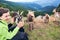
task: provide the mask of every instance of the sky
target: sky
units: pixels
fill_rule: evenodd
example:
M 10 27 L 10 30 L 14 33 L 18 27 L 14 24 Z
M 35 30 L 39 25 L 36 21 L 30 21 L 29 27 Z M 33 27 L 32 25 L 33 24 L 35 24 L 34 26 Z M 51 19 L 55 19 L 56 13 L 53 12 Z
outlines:
M 33 2 L 37 1 L 35 2 L 45 3 L 49 2 L 50 3 L 55 1 L 59 1 L 60 3 L 60 0 L 9 0 L 7 1 L 19 2 Z
M 18 2 L 33 2 L 38 0 L 9 0 L 7 1 Z

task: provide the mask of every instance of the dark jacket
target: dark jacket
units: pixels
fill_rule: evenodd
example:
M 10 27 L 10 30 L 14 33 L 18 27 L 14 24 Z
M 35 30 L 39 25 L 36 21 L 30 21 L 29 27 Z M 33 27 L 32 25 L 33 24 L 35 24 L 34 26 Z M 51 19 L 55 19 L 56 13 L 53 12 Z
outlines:
M 24 28 L 22 26 L 17 33 L 11 40 L 28 40 L 28 38 L 27 33 L 24 32 Z M 10 24 L 8 26 L 9 31 L 8 29 L 9 33 L 10 31 L 13 32 L 13 31 L 16 27 L 18 25 L 14 25 Z

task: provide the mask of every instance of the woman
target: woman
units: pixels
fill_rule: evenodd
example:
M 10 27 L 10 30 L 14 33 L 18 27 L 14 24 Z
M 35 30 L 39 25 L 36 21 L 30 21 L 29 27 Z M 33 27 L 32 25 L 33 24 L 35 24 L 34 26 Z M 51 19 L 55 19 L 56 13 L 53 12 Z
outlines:
M 13 38 L 15 36 L 19 29 L 20 28 L 24 25 L 24 22 L 19 22 L 17 26 L 13 31 L 14 32 L 8 32 L 8 23 L 10 19 L 9 9 L 4 8 L 0 8 L 0 40 L 5 40 Z

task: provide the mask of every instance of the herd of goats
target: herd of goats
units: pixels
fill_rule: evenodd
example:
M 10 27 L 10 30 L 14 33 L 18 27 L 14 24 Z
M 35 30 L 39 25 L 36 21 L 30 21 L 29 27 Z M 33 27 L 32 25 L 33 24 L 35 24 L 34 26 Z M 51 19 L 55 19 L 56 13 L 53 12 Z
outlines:
M 46 12 L 45 16 L 42 16 L 40 15 L 36 17 L 35 18 L 34 11 L 29 11 L 27 15 L 27 21 L 29 25 L 29 30 L 32 30 L 33 28 L 33 24 L 43 23 L 48 24 L 50 22 L 59 22 L 60 24 L 60 12 L 56 12 L 56 9 L 54 9 L 53 12 L 55 14 L 50 15 L 47 13 Z

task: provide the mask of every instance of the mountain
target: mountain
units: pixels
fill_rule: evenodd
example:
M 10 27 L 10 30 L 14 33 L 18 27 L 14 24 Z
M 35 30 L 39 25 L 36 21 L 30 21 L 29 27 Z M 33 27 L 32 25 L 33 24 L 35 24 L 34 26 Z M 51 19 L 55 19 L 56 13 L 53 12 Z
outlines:
M 0 1 L 0 3 L 4 4 L 5 6 L 6 7 L 12 10 L 28 10 L 41 11 L 50 12 L 55 8 L 57 7 L 51 5 L 43 7 L 40 5 L 34 2 L 28 2 L 30 3 L 26 2 L 16 2 L 4 1 Z
M 46 11 L 46 12 L 50 12 L 55 8 L 57 7 L 52 5 L 51 5 L 43 7 L 42 6 L 38 4 L 33 2 L 34 3 L 29 2 L 31 3 L 26 2 L 28 3 L 17 3 L 20 5 L 24 6 L 24 8 L 35 10 Z
M 42 10 L 46 12 L 52 12 L 54 8 L 55 9 L 57 7 L 53 6 L 45 6 L 47 7 L 43 7 Z
M 22 6 L 21 6 L 14 2 L 6 1 L 2 1 L 0 0 L 0 7 L 2 7 L 10 9 L 12 12 L 12 10 L 15 11 L 21 10 L 25 10 L 26 9 Z
M 25 8 L 35 10 L 40 10 L 42 7 L 39 5 L 35 3 L 29 2 L 31 3 L 26 2 L 28 3 L 23 3 L 19 2 L 21 3 L 16 3 L 24 7 Z
M 38 0 L 34 2 L 42 6 L 43 6 L 43 7 L 52 5 L 57 7 L 60 3 L 60 0 L 40 0 L 38 1 Z

